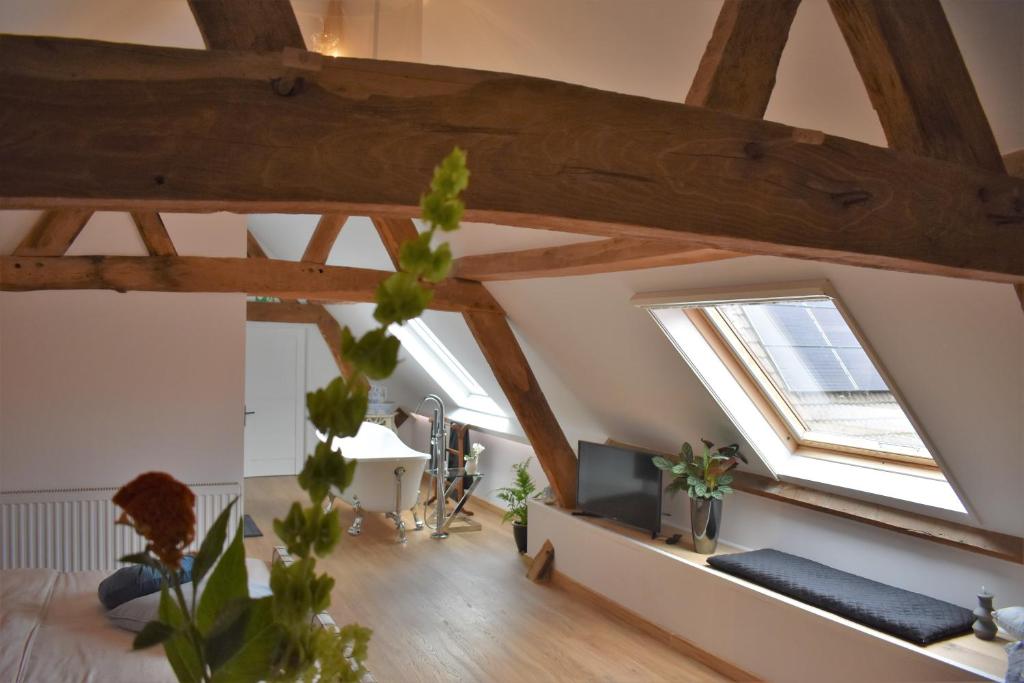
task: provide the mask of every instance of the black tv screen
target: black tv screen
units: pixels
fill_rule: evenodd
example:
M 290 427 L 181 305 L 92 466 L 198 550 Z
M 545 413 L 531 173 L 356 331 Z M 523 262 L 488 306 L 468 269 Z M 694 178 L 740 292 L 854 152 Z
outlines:
M 662 493 L 661 471 L 653 465 L 651 453 L 595 443 L 580 441 L 578 452 L 577 506 L 583 513 L 604 517 L 657 534 L 660 530 Z

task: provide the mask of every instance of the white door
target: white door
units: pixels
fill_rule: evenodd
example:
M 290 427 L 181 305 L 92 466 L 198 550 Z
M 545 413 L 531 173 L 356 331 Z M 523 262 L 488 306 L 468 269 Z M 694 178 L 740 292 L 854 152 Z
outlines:
M 304 426 L 305 326 L 268 323 L 247 323 L 246 342 L 245 426 L 244 434 L 245 476 L 295 475 L 302 460 Z

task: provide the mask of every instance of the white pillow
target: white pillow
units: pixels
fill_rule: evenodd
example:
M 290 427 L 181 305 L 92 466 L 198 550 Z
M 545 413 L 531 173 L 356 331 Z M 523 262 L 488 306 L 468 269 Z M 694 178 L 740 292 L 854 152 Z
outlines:
M 107 612 L 107 616 L 113 625 L 132 632 L 140 632 L 146 624 L 158 618 L 160 591 L 124 603 Z M 271 595 L 269 584 L 270 572 L 265 562 L 254 558 L 246 558 L 246 565 L 248 576 L 248 591 L 251 598 L 259 598 Z M 191 610 L 193 590 L 190 583 L 182 584 L 182 591 Z M 209 577 L 209 573 L 198 586 L 198 594 L 201 598 L 202 592 Z
M 1024 607 L 1017 606 L 998 609 L 993 612 L 994 619 L 999 626 L 1016 640 L 1024 640 Z

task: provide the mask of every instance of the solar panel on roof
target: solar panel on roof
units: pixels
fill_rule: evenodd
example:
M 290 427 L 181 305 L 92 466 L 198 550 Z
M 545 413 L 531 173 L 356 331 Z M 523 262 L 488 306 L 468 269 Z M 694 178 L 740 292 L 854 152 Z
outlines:
M 830 301 L 775 303 L 744 306 L 748 320 L 788 390 L 794 392 L 827 392 L 886 391 L 887 387 L 837 309 Z

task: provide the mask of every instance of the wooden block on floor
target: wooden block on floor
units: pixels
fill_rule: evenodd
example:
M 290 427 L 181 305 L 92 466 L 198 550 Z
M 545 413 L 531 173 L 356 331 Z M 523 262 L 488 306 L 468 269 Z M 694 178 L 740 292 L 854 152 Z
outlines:
M 554 549 L 550 540 L 546 540 L 534 559 L 526 576 L 532 581 L 540 583 L 550 581 L 554 563 Z

